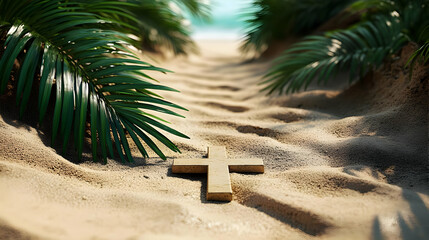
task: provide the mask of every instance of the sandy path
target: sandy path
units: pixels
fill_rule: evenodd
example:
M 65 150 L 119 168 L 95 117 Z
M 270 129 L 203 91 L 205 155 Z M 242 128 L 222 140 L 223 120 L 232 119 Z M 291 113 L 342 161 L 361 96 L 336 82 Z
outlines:
M 418 96 L 401 95 L 386 103 L 379 101 L 388 91 L 365 97 L 346 97 L 360 94 L 359 88 L 344 96 L 337 90 L 316 90 L 284 97 L 267 97 L 260 93 L 258 83 L 267 63 L 243 64 L 233 42 L 201 42 L 203 55 L 161 63 L 176 74 L 155 75 L 161 82 L 180 90 L 182 93 L 163 93 L 166 98 L 187 108 L 190 112 L 182 112 L 186 119 L 164 117 L 173 122 L 175 127 L 190 136 L 191 140 L 172 137 L 184 154 L 173 154 L 165 149 L 169 159 L 164 161 L 154 157 L 146 160 L 138 158 L 135 164 L 125 166 L 110 159 L 108 166 L 88 162 L 73 164 L 45 145 L 35 129 L 3 117 L 0 125 L 0 239 L 254 239 L 401 239 L 423 239 L 429 235 L 429 203 L 427 175 L 427 134 L 426 105 L 422 105 Z M 205 201 L 206 177 L 202 175 L 172 175 L 170 168 L 173 158 L 180 157 L 186 158 L 205 156 L 207 145 L 225 145 L 230 158 L 260 157 L 266 163 L 266 173 L 260 175 L 231 173 L 234 198 L 231 203 L 214 203 Z M 396 85 L 405 89 L 412 83 L 401 82 Z M 139 152 L 134 147 L 135 157 Z

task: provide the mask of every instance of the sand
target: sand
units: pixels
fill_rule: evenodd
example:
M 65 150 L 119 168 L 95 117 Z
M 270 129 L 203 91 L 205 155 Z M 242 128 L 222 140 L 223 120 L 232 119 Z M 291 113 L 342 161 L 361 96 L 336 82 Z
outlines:
M 165 116 L 175 127 L 190 136 L 190 140 L 171 137 L 183 152 L 179 155 L 164 149 L 168 159 L 164 161 L 152 154 L 150 159 L 142 159 L 133 146 L 136 163 L 126 165 L 110 159 L 106 165 L 91 162 L 88 158 L 77 164 L 69 152 L 67 160 L 50 147 L 45 133 L 26 124 L 15 120 L 5 111 L 0 112 L 0 239 L 429 239 L 428 134 L 427 130 L 428 104 L 427 70 L 417 65 L 412 79 L 408 79 L 408 71 L 402 68 L 405 55 L 389 63 L 359 83 L 350 85 L 344 81 L 336 81 L 325 87 L 311 86 L 309 91 L 286 96 L 267 96 L 259 91 L 258 82 L 270 63 L 261 61 L 246 63 L 237 50 L 238 43 L 230 41 L 199 41 L 202 55 L 170 60 L 159 60 L 159 64 L 177 73 L 168 75 L 152 74 L 163 83 L 177 89 L 182 93 L 162 93 L 166 98 L 189 109 L 181 112 L 187 119 Z M 230 158 L 262 158 L 266 165 L 264 174 L 231 174 L 234 197 L 231 203 L 207 202 L 205 196 L 207 179 L 205 175 L 171 174 L 171 165 L 174 158 L 199 158 L 205 156 L 207 146 L 224 145 Z M 405 49 L 402 54 L 407 55 L 411 50 Z

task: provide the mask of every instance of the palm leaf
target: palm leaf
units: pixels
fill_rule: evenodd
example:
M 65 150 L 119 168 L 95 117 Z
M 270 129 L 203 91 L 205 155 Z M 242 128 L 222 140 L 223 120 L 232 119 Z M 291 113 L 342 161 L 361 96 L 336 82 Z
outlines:
M 405 36 L 401 31 L 401 25 L 399 19 L 392 17 L 388 18 L 383 16 L 372 21 L 368 21 L 358 25 L 350 29 L 329 33 L 325 36 L 311 36 L 307 37 L 301 42 L 296 44 L 288 50 L 276 60 L 276 65 L 270 69 L 269 73 L 265 77 L 266 79 L 264 83 L 268 85 L 263 89 L 271 93 L 275 92 L 282 93 L 294 92 L 307 88 L 310 83 L 316 80 L 319 84 L 325 82 L 334 77 L 336 73 L 345 69 L 349 70 L 350 76 L 350 80 L 363 76 L 370 68 L 375 68 L 381 65 L 385 57 L 398 51 L 404 44 L 407 40 Z
M 283 40 L 289 36 L 299 36 L 304 35 L 313 30 L 338 13 L 355 0 L 331 0 L 327 1 L 311 0 L 255 0 L 252 4 L 252 8 L 257 9 L 248 15 L 250 15 L 246 21 L 248 25 L 241 49 L 244 52 L 252 51 L 261 52 L 270 44 L 276 40 Z
M 141 47 L 148 50 L 157 51 L 162 47 L 172 51 L 173 53 L 178 55 L 196 51 L 196 47 L 190 36 L 190 27 L 182 24 L 185 19 L 183 15 L 170 8 L 170 1 L 140 1 L 137 7 L 132 10 L 139 20 L 138 23 L 139 34 Z
M 411 56 L 407 63 L 408 66 L 411 62 L 411 67 L 418 59 L 422 59 L 424 64 L 426 64 L 429 60 L 429 25 L 424 26 L 424 30 L 422 30 L 419 39 L 420 41 L 418 42 L 423 42 L 423 43 L 420 48 L 415 51 Z
M 135 39 L 127 39 L 137 48 L 146 50 L 157 51 L 168 50 L 177 55 L 196 51 L 196 46 L 190 36 L 190 29 L 188 25 L 184 24 L 186 18 L 184 14 L 188 12 L 197 17 L 209 19 L 209 5 L 199 0 L 135 0 L 115 1 L 93 0 L 87 1 L 79 0 L 88 12 L 95 13 L 110 21 L 116 25 L 115 30 L 119 31 L 123 33 L 133 35 Z
M 7 31 L 7 37 L 4 44 L 5 50 L 0 59 L 0 85 L 3 93 L 8 82 L 14 60 L 18 58 L 24 60 L 19 72 L 19 77 L 17 81 L 17 102 L 20 107 L 20 114 L 24 114 L 35 78 L 40 75 L 40 83 L 38 101 L 40 116 L 39 120 L 43 122 L 51 96 L 51 91 L 55 93 L 54 102 L 52 141 L 56 144 L 58 136 L 62 139 L 63 152 L 68 148 L 71 135 L 79 157 L 81 159 L 86 126 L 89 120 L 92 143 L 93 159 L 97 159 L 98 148 L 105 163 L 108 154 L 113 155 L 113 145 L 122 160 L 133 161 L 125 131 L 125 128 L 144 156 L 148 156 L 141 140 L 154 150 L 157 155 L 165 160 L 165 156 L 149 137 L 153 137 L 173 151 L 179 152 L 178 148 L 159 131 L 162 130 L 186 138 L 187 136 L 172 129 L 159 122 L 159 118 L 152 115 L 153 111 L 171 115 L 180 115 L 166 108 L 185 109 L 163 99 L 148 90 L 153 89 L 167 91 L 176 91 L 163 85 L 153 83 L 153 79 L 140 71 L 167 71 L 130 57 L 137 59 L 127 48 L 125 34 L 113 30 L 120 22 L 116 21 L 106 22 L 106 17 L 86 11 L 87 7 L 80 3 L 66 2 L 59 0 L 35 0 L 31 1 L 19 0 L 14 1 L 0 0 L 0 20 L 2 24 L 2 31 Z M 107 13 L 109 9 L 118 9 L 118 3 L 108 1 L 98 6 L 101 12 Z M 122 11 L 124 17 L 132 19 L 126 11 Z M 49 15 L 49 21 L 43 18 Z M 157 126 L 159 130 L 148 125 Z
M 412 40 L 416 42 L 419 40 L 419 37 L 424 30 L 424 28 L 428 25 L 429 21 L 427 17 L 429 14 L 429 2 L 426 0 L 359 0 L 351 4 L 351 10 L 355 12 L 364 12 L 363 20 L 370 20 L 372 16 L 381 14 L 385 15 L 398 16 L 401 18 L 401 24 L 402 24 L 404 33 Z
M 425 64 L 426 63 L 429 61 L 429 41 L 426 41 L 419 49 L 415 51 L 411 57 L 410 56 L 409 62 L 414 62 L 416 59 L 421 58 Z

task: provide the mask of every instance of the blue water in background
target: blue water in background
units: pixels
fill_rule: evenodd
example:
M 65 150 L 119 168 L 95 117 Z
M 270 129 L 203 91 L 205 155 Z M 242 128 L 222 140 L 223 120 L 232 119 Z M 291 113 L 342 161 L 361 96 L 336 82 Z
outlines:
M 239 40 L 244 34 L 244 30 L 246 26 L 245 21 L 248 15 L 252 10 L 251 5 L 252 0 L 212 0 L 210 1 L 212 12 L 211 21 L 205 22 L 191 17 L 192 31 L 193 29 L 192 37 L 199 40 L 203 39 L 230 40 Z

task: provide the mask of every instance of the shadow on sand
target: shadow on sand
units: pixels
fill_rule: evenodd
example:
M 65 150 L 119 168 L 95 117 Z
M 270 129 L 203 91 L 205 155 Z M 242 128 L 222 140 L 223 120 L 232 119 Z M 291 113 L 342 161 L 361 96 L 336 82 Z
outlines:
M 396 221 L 395 225 L 399 226 L 399 231 L 401 239 L 408 240 L 424 240 L 429 239 L 429 210 L 426 206 L 421 198 L 417 193 L 403 189 L 402 196 L 408 203 L 412 213 L 412 216 L 410 216 L 410 221 L 407 221 L 405 217 L 399 211 L 396 215 Z M 389 238 L 385 237 L 383 233 L 382 221 L 380 217 L 376 216 L 373 221 L 372 230 L 372 240 L 388 240 Z

